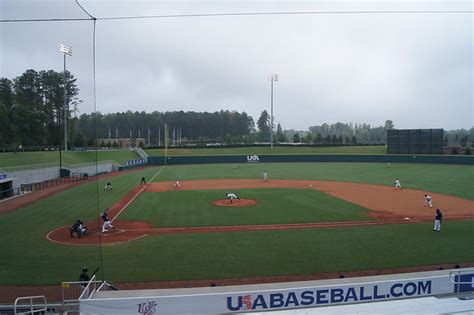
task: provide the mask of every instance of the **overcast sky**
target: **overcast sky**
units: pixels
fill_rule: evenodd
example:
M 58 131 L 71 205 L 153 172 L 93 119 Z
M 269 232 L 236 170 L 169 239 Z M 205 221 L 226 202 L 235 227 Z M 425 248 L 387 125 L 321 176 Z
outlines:
M 474 125 L 473 106 L 473 1 L 244 1 L 131 1 L 79 0 L 93 16 L 106 17 L 138 15 L 299 11 L 464 10 L 472 13 L 426 14 L 355 14 L 267 15 L 206 17 L 189 17 L 131 20 L 97 20 L 97 110 L 103 113 L 122 111 L 211 111 L 226 110 L 245 111 L 257 121 L 262 110 L 270 110 L 270 84 L 268 74 L 279 73 L 279 81 L 274 83 L 274 109 L 275 123 L 280 122 L 284 129 L 307 130 L 309 126 L 339 122 L 367 123 L 379 127 L 388 119 L 393 120 L 396 128 L 470 128 Z M 62 71 L 63 59 L 58 50 L 60 42 L 72 46 L 73 56 L 67 58 L 67 68 L 75 75 L 80 91 L 80 114 L 93 112 L 92 39 L 92 21 L 77 22 L 0 23 L 0 76 L 12 79 L 28 69 Z M 88 16 L 72 0 L 43 1 L 0 0 L 0 19 L 47 18 L 80 18 Z

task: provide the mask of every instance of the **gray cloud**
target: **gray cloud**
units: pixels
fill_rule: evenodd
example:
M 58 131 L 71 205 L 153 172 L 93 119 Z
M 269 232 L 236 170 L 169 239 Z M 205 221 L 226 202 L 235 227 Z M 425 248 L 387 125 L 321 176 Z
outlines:
M 392 119 L 398 128 L 441 127 L 449 129 L 473 126 L 473 43 L 472 14 L 383 14 L 379 15 L 330 15 L 203 17 L 123 21 L 97 21 L 97 109 L 103 113 L 129 110 L 162 111 L 182 110 L 211 111 L 223 109 L 245 111 L 257 119 L 261 111 L 270 107 L 270 85 L 266 76 L 278 72 L 281 80 L 275 84 L 275 120 L 287 128 L 302 129 L 325 122 L 364 122 L 381 126 L 386 119 Z M 74 56 L 68 59 L 68 66 L 78 79 L 82 100 L 81 112 L 92 112 L 92 24 L 87 22 L 69 23 L 1 24 L 1 71 L 3 76 L 12 77 L 19 75 L 27 68 L 62 70 L 62 58 L 57 50 L 60 42 L 73 46 Z M 250 2 L 177 2 L 138 2 L 80 1 L 97 16 L 116 16 L 134 14 L 163 14 L 216 12 L 334 10 L 473 9 L 469 2 L 438 2 L 426 1 L 415 4 L 332 2 L 312 3 Z M 70 3 L 59 5 L 57 1 L 37 1 L 31 13 L 24 2 L 6 1 L 3 5 L 3 17 L 83 17 L 82 11 Z

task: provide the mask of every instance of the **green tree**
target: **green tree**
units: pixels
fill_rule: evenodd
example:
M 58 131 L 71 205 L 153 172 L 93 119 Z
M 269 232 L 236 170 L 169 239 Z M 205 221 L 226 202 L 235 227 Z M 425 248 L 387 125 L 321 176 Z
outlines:
M 293 143 L 299 143 L 301 142 L 299 133 L 295 133 L 293 136 Z
M 351 144 L 353 145 L 357 145 L 357 140 L 356 136 L 352 136 L 351 140 Z
M 281 126 L 279 122 L 277 125 L 276 138 L 276 140 L 279 142 L 285 142 L 286 140 L 286 139 Z
M 262 142 L 266 142 L 270 141 L 270 117 L 267 111 L 265 109 L 261 114 L 259 120 L 258 118 L 257 124 L 259 131 L 257 139 Z
M 323 142 L 323 143 L 327 145 L 331 143 L 331 137 L 329 134 L 325 136 Z
M 315 139 L 315 143 L 320 144 L 322 144 L 323 141 L 322 136 L 320 133 L 317 133 Z
M 443 141 L 443 145 L 446 146 L 450 145 L 449 144 L 448 137 L 446 134 Z
M 340 135 L 337 140 L 337 143 L 341 145 L 343 144 L 343 137 Z
M 0 78 L 0 146 L 10 145 L 15 142 L 14 136 L 17 131 L 13 121 L 12 122 L 13 99 L 13 83 L 9 79 L 5 78 Z
M 385 123 L 384 128 L 386 132 L 386 130 L 390 130 L 394 129 L 394 125 L 392 120 L 386 120 Z
M 304 143 L 312 143 L 313 139 L 313 134 L 311 132 L 307 132 L 303 140 L 304 140 Z

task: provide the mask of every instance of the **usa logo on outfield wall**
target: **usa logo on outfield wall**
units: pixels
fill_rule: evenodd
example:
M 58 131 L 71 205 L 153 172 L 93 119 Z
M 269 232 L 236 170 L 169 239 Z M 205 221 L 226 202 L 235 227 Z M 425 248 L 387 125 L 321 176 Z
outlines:
M 144 315 L 152 315 L 156 312 L 157 302 L 155 301 L 151 301 L 149 302 L 137 304 L 138 308 L 138 313 Z
M 252 156 L 247 156 L 247 162 L 259 162 L 259 157 L 256 155 L 250 155 Z

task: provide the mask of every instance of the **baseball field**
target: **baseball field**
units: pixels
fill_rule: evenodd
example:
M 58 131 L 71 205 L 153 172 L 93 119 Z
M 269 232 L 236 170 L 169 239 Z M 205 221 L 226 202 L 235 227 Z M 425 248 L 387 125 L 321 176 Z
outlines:
M 21 208 L 2 212 L 0 219 L 1 242 L 0 285 L 48 285 L 76 279 L 81 266 L 86 265 L 92 270 L 102 265 L 99 275 L 113 283 L 176 281 L 214 281 L 225 280 L 229 283 L 236 279 L 314 277 L 332 273 L 369 272 L 381 273 L 394 268 L 430 268 L 444 264 L 474 265 L 474 193 L 473 188 L 474 168 L 470 166 L 431 164 L 392 164 L 390 168 L 384 163 L 252 163 L 246 164 L 221 164 L 149 167 L 104 178 L 76 186 Z M 100 235 L 98 231 L 98 217 L 105 208 L 109 208 L 115 229 Z M 68 227 L 78 219 L 85 221 L 89 229 L 88 234 L 80 239 L 70 237 Z M 434 210 L 438 207 L 443 211 L 444 219 L 440 233 L 433 233 Z M 424 193 L 433 196 L 433 209 L 424 207 Z M 242 198 L 231 203 L 224 196 L 231 191 Z M 403 190 L 395 190 L 392 185 L 395 178 L 400 178 Z M 113 185 L 112 191 L 104 191 L 103 187 L 109 180 Z M 262 171 L 268 172 L 269 180 L 262 181 Z M 174 180 L 179 180 L 181 188 L 173 189 Z M 149 182 L 145 185 L 139 185 L 143 176 Z

